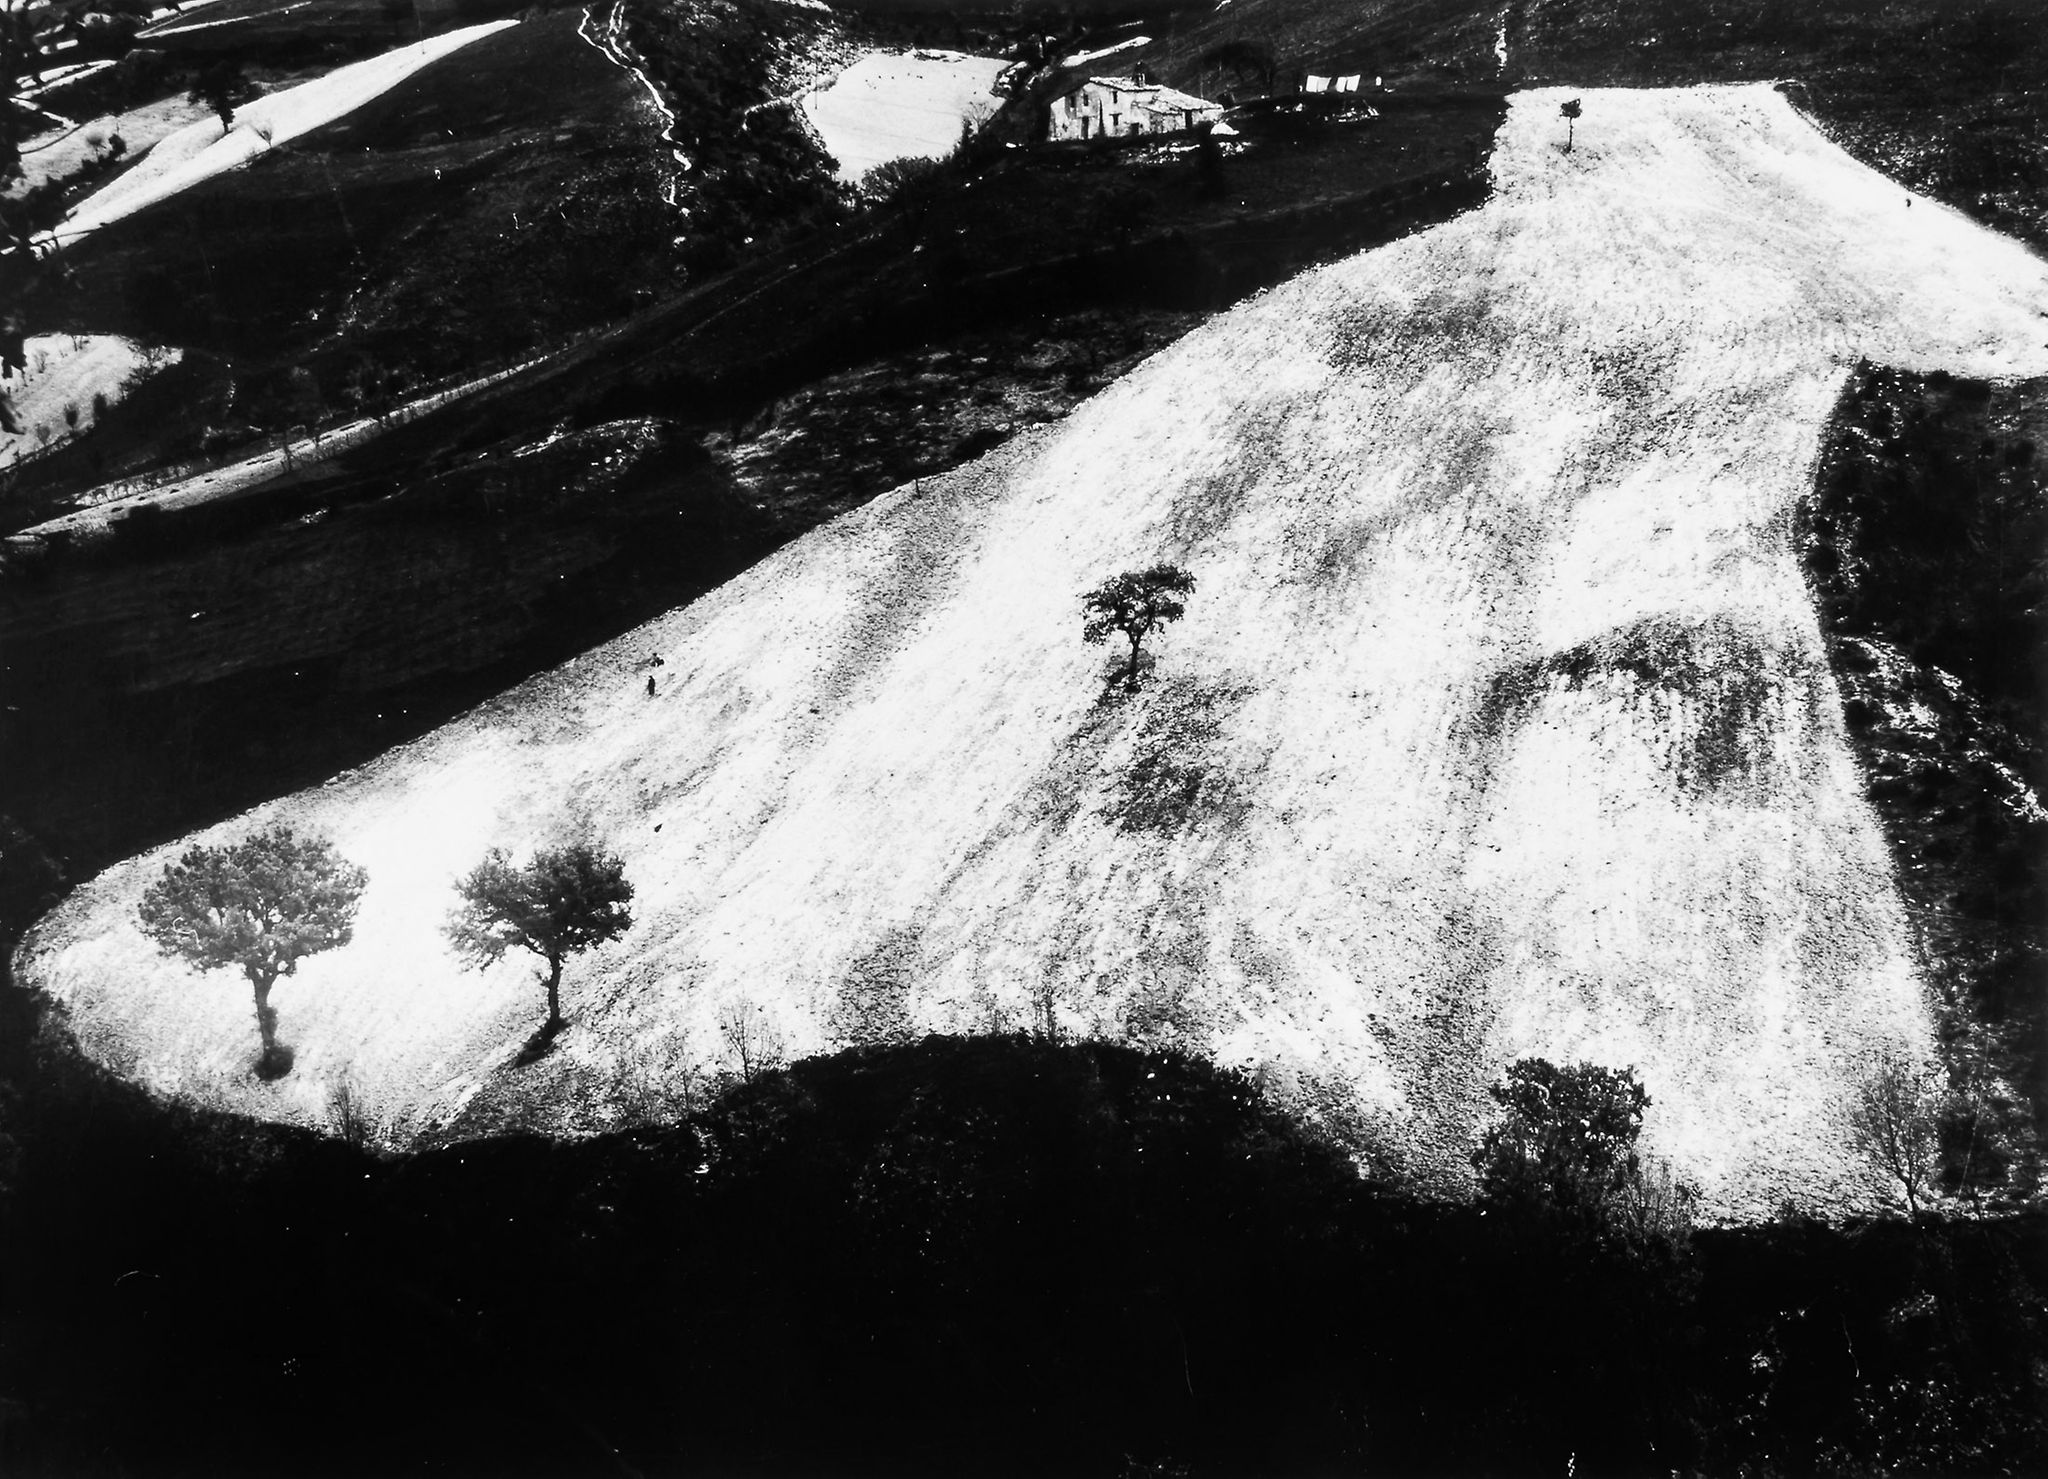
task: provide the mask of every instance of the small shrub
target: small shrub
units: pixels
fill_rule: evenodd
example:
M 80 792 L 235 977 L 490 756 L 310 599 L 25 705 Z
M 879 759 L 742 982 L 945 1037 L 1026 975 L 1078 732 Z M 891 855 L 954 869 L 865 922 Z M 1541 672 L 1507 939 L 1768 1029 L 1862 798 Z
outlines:
M 859 190 L 862 198 L 872 205 L 888 207 L 920 206 L 929 203 L 944 187 L 945 165 L 939 158 L 908 157 L 889 161 L 870 170 L 860 179 Z
M 344 1072 L 329 1088 L 327 1111 L 329 1129 L 337 1139 L 357 1150 L 368 1150 L 376 1140 L 376 1124 L 351 1072 Z

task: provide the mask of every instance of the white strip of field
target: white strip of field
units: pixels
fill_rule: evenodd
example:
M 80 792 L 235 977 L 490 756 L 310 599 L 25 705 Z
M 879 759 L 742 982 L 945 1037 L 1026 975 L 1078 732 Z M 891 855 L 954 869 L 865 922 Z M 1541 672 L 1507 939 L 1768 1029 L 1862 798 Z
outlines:
M 140 164 L 75 208 L 44 243 L 55 248 L 74 244 L 93 231 L 248 162 L 265 151 L 346 115 L 443 57 L 517 21 L 503 20 L 464 28 L 343 67 L 319 79 L 258 99 L 237 110 L 233 127 L 223 133 L 217 120 L 197 122 L 163 138 Z
M 1150 37 L 1139 35 L 1100 49 L 1074 55 L 1063 59 L 1060 65 L 1069 67 L 1082 65 L 1114 54 L 1120 51 L 1150 44 Z
M 1852 161 L 1767 87 L 1589 92 L 1568 153 L 1555 89 L 1516 96 L 1497 142 L 1492 200 L 1459 219 L 1292 281 L 1209 322 L 1059 423 L 834 521 L 714 592 L 362 768 L 114 868 L 75 892 L 22 946 L 17 979 L 63 1002 L 86 1050 L 145 1084 L 247 1113 L 317 1123 L 343 1075 L 396 1142 L 449 1119 L 485 1085 L 541 1128 L 588 1123 L 656 1065 L 721 1066 L 720 1013 L 757 1009 L 797 1054 L 861 1039 L 878 1006 L 918 1030 L 966 1032 L 1040 1025 L 1173 1044 L 1258 1070 L 1283 1101 L 1365 1127 L 1423 1181 L 1458 1186 L 1502 1067 L 1524 1055 L 1635 1066 L 1654 1099 L 1644 1135 L 1724 1216 L 1874 1204 L 1883 1185 L 1846 1139 L 1844 1113 L 1872 1057 L 1931 1053 L 1932 1020 L 1884 839 L 1866 799 L 1792 533 L 1833 405 L 1857 360 L 1992 378 L 2048 374 L 2048 262 Z M 190 842 L 224 843 L 279 821 L 329 837 L 371 876 L 351 945 L 309 960 L 274 996 L 298 1068 L 275 1086 L 257 1082 L 247 983 L 160 958 L 135 924 L 141 891 Z M 531 970 L 466 971 L 441 935 L 455 878 L 494 846 L 519 855 L 573 838 L 614 848 L 638 889 L 631 933 L 568 967 L 568 1032 L 546 1060 L 506 1071 L 542 1009 Z M 1114 656 L 1080 642 L 1080 595 L 1109 575 L 1167 560 L 1196 575 L 1185 621 L 1152 639 L 1153 671 L 1134 696 L 1104 686 Z
M 311 0 L 296 0 L 296 2 L 275 10 L 247 14 L 166 27 L 159 25 L 137 34 L 150 39 L 172 36 L 260 19 L 268 20 L 306 7 Z
M 175 26 L 196 11 L 221 2 L 221 0 L 187 0 L 175 8 L 167 6 L 159 7 L 150 12 L 150 23 L 137 32 L 138 39 L 146 39 L 167 33 L 163 28 Z
M 991 88 L 1009 64 L 1001 60 L 949 52 L 921 51 L 909 53 L 868 53 L 822 90 L 805 95 L 800 106 L 837 163 L 839 179 L 854 182 L 879 165 L 902 158 L 945 156 L 958 144 L 964 126 L 977 126 L 1001 105 Z
M 50 69 L 39 75 L 40 80 L 16 93 L 17 98 L 27 100 L 77 81 L 115 65 L 112 59 L 100 59 L 87 63 Z
M 362 417 L 313 432 L 306 429 L 231 463 L 154 482 L 105 485 L 84 496 L 75 510 L 7 536 L 10 540 L 30 544 L 54 538 L 101 534 L 140 509 L 177 510 L 217 501 L 292 472 L 305 469 L 371 441 L 389 430 L 529 369 L 539 360 L 532 360 L 474 379 L 441 388 L 395 408 L 381 417 Z

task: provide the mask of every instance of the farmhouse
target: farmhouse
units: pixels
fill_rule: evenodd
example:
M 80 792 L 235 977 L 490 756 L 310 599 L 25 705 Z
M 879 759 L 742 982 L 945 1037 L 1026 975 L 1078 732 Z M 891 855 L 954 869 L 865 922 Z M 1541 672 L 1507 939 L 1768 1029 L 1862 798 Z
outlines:
M 1154 83 L 1141 68 L 1131 77 L 1089 77 L 1052 99 L 1048 137 L 1052 141 L 1177 132 L 1193 129 L 1198 122 L 1219 120 L 1223 110 L 1219 104 Z

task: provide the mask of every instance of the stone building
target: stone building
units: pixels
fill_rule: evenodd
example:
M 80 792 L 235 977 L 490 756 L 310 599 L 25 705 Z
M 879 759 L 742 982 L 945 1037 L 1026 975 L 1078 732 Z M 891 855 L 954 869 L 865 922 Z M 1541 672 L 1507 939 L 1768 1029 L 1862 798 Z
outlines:
M 1180 132 L 1193 129 L 1199 122 L 1220 120 L 1223 110 L 1219 104 L 1163 86 L 1139 70 L 1130 77 L 1088 77 L 1051 100 L 1048 138 L 1054 141 Z

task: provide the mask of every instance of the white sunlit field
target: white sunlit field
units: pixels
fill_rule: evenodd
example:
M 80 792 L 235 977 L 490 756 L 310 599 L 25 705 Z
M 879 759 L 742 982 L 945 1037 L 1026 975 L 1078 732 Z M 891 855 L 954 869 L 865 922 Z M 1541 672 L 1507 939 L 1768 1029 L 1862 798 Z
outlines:
M 278 820 L 326 835 L 372 876 L 351 946 L 310 960 L 273 997 L 298 1068 L 277 1085 L 257 1083 L 247 985 L 159 959 L 134 923 L 138 897 L 182 843 L 120 865 L 79 891 L 22 946 L 20 978 L 66 1004 L 86 1050 L 145 1083 L 231 1109 L 317 1123 L 343 1078 L 399 1142 L 451 1117 L 489 1080 L 545 1129 L 601 1117 L 604 1082 L 721 1061 L 721 1015 L 746 1007 L 796 1055 L 861 1037 L 861 1000 L 894 991 L 917 1028 L 955 1033 L 1036 1026 L 1178 1044 L 1260 1071 L 1283 1098 L 1355 1125 L 1425 1180 L 1456 1184 L 1501 1068 L 1526 1054 L 1635 1066 L 1653 1098 L 1644 1137 L 1725 1216 L 1872 1204 L 1882 1193 L 1843 1138 L 1846 1098 L 1875 1054 L 1929 1055 L 1932 1025 L 1882 836 L 1863 796 L 1790 532 L 1834 400 L 1856 360 L 1995 378 L 2048 373 L 2048 263 L 1851 161 L 1768 87 L 1589 92 L 1568 153 L 1553 91 L 1518 95 L 1496 144 L 1494 198 L 1468 216 L 1297 279 L 1211 321 L 1058 424 L 837 520 L 716 591 L 361 769 L 200 834 L 217 843 Z M 631 933 L 568 967 L 568 1032 L 538 1065 L 509 1067 L 543 1009 L 529 962 L 467 972 L 440 936 L 456 877 L 484 853 L 580 838 L 618 851 L 638 890 Z M 1168 559 L 1199 582 L 1135 696 L 1105 684 L 1115 654 L 1080 642 L 1080 594 L 1110 574 Z
M 14 435 L 0 429 L 0 467 L 90 429 L 97 418 L 96 398 L 110 405 L 119 400 L 131 384 L 182 359 L 182 352 L 174 348 L 150 348 L 118 335 L 35 335 L 25 340 L 26 368 L 0 381 L 23 431 Z
M 210 110 L 182 94 L 52 130 L 31 139 L 22 146 L 23 176 L 3 193 L 17 196 L 50 179 L 64 179 L 78 172 L 107 149 L 111 140 L 118 137 L 127 156 L 140 156 L 166 135 L 213 116 Z
M 948 52 L 920 51 L 905 53 L 870 52 L 825 87 L 802 98 L 803 111 L 837 164 L 839 179 L 856 182 L 876 166 L 898 159 L 943 157 L 958 144 L 964 125 L 975 126 L 993 114 L 1000 103 L 990 89 L 1008 64 L 999 60 Z

